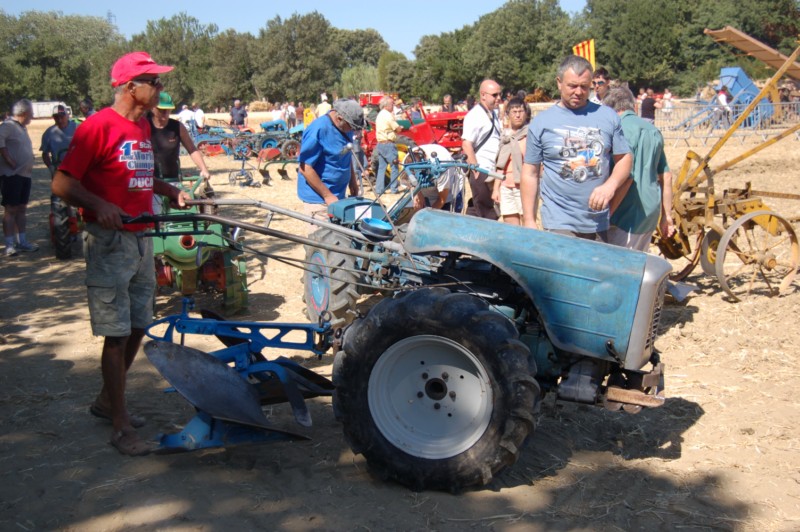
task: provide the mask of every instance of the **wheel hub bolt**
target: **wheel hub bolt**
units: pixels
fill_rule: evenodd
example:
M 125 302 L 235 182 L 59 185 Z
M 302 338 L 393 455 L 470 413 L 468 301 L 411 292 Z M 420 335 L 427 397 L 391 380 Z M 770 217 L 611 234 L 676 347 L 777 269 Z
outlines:
M 417 393 L 417 397 L 420 398 L 424 397 L 424 393 L 420 391 Z
M 428 375 L 427 373 L 423 373 L 422 375 L 422 379 L 428 379 Z
M 456 392 L 454 391 L 450 391 L 449 393 L 449 397 L 454 400 L 456 397 Z
M 442 407 L 441 406 L 438 402 L 434 404 L 434 409 L 438 410 Z
M 441 376 L 443 380 L 447 380 L 449 378 L 449 374 L 447 372 L 443 372 Z

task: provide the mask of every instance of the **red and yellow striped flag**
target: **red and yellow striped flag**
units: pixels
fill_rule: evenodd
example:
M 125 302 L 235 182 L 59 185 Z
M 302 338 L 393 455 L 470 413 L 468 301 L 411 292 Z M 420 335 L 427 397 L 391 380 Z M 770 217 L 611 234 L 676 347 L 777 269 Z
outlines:
M 595 39 L 589 39 L 573 46 L 573 53 L 588 60 L 591 64 L 593 69 L 597 68 L 596 67 L 595 60 Z

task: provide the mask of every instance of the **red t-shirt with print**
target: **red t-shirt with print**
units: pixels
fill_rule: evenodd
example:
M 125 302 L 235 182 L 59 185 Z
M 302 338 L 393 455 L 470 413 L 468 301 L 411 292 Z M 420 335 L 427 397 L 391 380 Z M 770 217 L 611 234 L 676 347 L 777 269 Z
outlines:
M 82 183 L 87 190 L 107 201 L 116 205 L 132 216 L 152 212 L 154 161 L 150 137 L 151 133 L 148 121 L 143 117 L 134 122 L 123 117 L 111 108 L 105 108 L 89 117 L 77 129 L 68 151 L 59 168 Z M 146 224 L 124 225 L 126 231 L 138 231 L 148 228 Z M 96 221 L 96 214 L 92 211 L 84 208 L 84 218 L 88 221 Z

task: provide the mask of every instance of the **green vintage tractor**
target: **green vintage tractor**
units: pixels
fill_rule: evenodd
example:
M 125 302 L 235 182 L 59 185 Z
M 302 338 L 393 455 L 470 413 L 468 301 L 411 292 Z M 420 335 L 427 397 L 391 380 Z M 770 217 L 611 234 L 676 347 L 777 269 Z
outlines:
M 187 221 L 171 221 L 158 224 L 152 232 L 158 286 L 173 287 L 187 297 L 202 289 L 214 290 L 223 293 L 223 304 L 227 313 L 233 314 L 246 309 L 248 296 L 246 268 L 239 232 L 223 224 L 191 220 L 187 217 Z M 186 191 L 195 199 L 207 199 L 213 196 L 213 191 L 207 181 L 198 176 L 170 182 Z M 153 208 L 163 214 L 215 214 L 204 210 L 215 209 L 209 206 L 193 206 L 186 210 L 172 210 L 165 198 Z

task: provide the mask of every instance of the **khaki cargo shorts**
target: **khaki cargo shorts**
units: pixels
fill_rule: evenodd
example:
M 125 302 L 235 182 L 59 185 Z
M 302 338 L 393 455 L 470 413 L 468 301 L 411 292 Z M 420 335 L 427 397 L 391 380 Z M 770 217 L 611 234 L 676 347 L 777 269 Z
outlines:
M 122 337 L 130 335 L 132 328 L 143 329 L 152 323 L 154 297 L 156 282 L 152 239 L 141 237 L 131 232 L 105 229 L 95 223 L 88 223 L 83 234 L 86 269 L 86 282 L 92 331 L 96 336 Z

